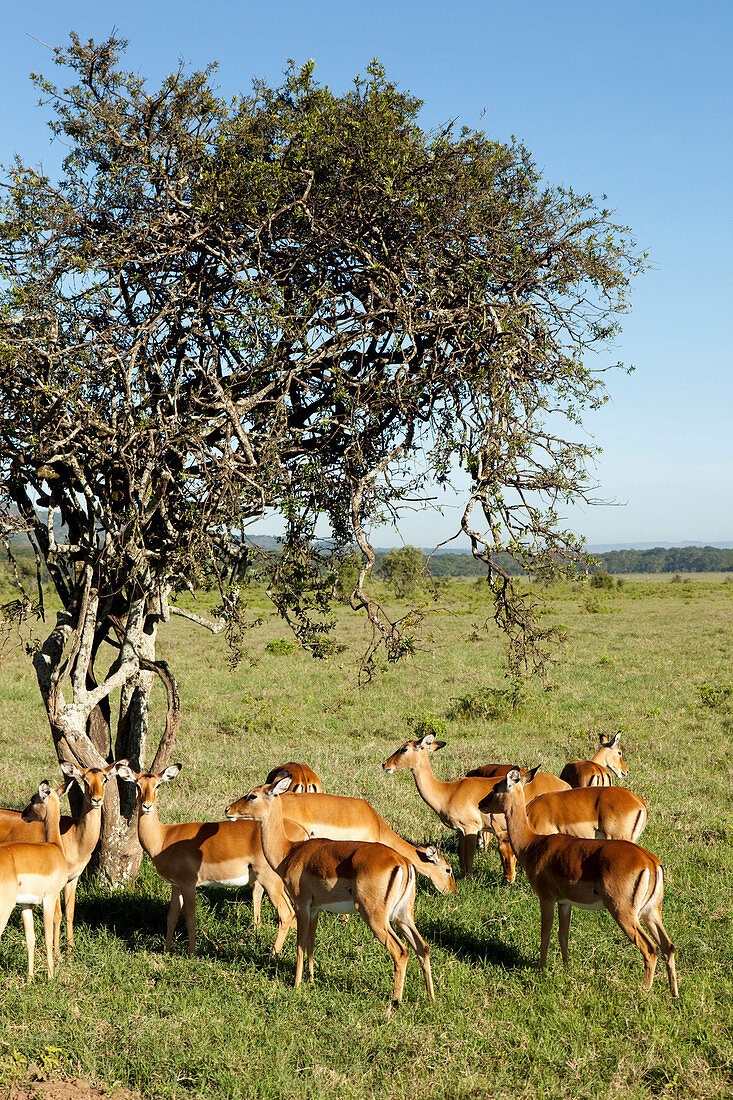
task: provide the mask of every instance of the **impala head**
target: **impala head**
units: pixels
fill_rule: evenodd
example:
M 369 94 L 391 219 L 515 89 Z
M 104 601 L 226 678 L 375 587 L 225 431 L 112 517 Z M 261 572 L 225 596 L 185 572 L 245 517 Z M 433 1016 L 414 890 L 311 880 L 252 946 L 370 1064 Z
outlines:
M 606 737 L 602 734 L 600 735 L 601 747 L 603 751 L 603 758 L 602 763 L 619 778 L 624 778 L 628 776 L 628 769 L 623 758 L 620 742 L 621 733 L 619 732 L 611 737 Z
M 478 804 L 479 811 L 482 815 L 503 814 L 510 803 L 516 796 L 517 790 L 521 791 L 523 796 L 523 788 L 532 781 L 541 767 L 537 766 L 533 769 L 523 773 L 519 767 L 512 768 L 503 779 L 498 780 L 493 788 Z
M 458 889 L 454 879 L 452 867 L 433 844 L 425 846 L 417 846 L 416 853 L 421 862 L 433 864 L 436 871 L 430 875 L 431 881 L 442 894 L 456 893 Z
M 445 746 L 446 742 L 437 740 L 434 734 L 429 733 L 418 739 L 409 741 L 389 757 L 383 764 L 383 768 L 388 774 L 392 774 L 396 771 L 405 768 L 413 768 L 419 764 L 420 754 L 425 753 L 424 759 Z
M 291 781 L 289 774 L 276 778 L 273 782 L 260 785 L 226 808 L 225 815 L 228 820 L 237 820 L 244 819 L 261 820 L 269 814 L 275 798 L 288 791 Z
M 127 760 L 122 760 L 112 764 L 105 768 L 92 767 L 82 770 L 72 763 L 67 762 L 61 763 L 61 769 L 68 781 L 66 791 L 76 781 L 81 788 L 93 809 L 103 805 L 105 788 L 111 776 L 117 773 L 118 766 L 127 765 Z
M 182 766 L 178 764 L 171 765 L 159 773 L 135 773 L 126 762 L 121 762 L 114 766 L 118 776 L 125 780 L 136 784 L 138 795 L 138 802 L 141 814 L 151 814 L 155 806 L 158 787 L 163 783 L 174 779 L 179 773 Z
M 58 810 L 60 796 L 66 792 L 68 784 L 57 790 L 53 789 L 48 780 L 43 780 L 39 786 L 37 791 L 32 797 L 29 804 L 23 811 L 21 815 L 23 821 L 27 822 L 45 820 L 49 803 L 55 802 Z

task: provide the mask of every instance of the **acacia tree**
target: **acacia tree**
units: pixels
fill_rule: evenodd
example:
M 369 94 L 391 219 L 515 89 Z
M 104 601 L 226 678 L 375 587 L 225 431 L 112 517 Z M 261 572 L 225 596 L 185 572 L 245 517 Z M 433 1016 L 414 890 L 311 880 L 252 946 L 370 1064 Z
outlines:
M 508 632 L 513 667 L 541 665 L 548 640 L 495 555 L 508 550 L 535 570 L 557 568 L 579 551 L 574 537 L 557 526 L 557 501 L 588 499 L 587 448 L 556 426 L 605 401 L 604 384 L 585 356 L 613 337 L 638 260 L 628 234 L 592 198 L 543 183 L 526 149 L 470 130 L 427 132 L 418 125 L 420 102 L 397 89 L 376 63 L 342 96 L 316 83 L 312 65 L 288 70 L 280 87 L 255 82 L 252 94 L 227 103 L 215 90 L 212 71 L 171 73 L 156 90 L 119 65 L 124 41 L 82 42 L 75 36 L 54 57 L 72 76 L 64 89 L 34 76 L 51 110 L 51 129 L 69 150 L 56 180 L 18 159 L 6 172 L 0 229 L 0 480 L 6 528 L 21 525 L 51 577 L 62 606 L 33 660 L 58 756 L 87 766 L 125 755 L 137 769 L 151 755 L 153 768 L 168 763 L 181 714 L 174 675 L 155 655 L 157 629 L 182 610 L 176 594 L 215 581 L 221 589 L 220 616 L 210 629 L 242 630 L 235 579 L 252 548 L 251 525 L 269 509 L 281 511 L 288 531 L 269 590 L 278 609 L 317 656 L 327 654 L 328 592 L 312 538 L 317 517 L 329 521 L 335 547 L 357 544 L 362 566 L 350 601 L 374 629 L 366 667 L 381 644 L 393 660 L 409 647 L 402 624 L 391 620 L 365 583 L 374 562 L 368 528 L 461 467 L 472 479 L 460 525 L 486 567 L 498 623 Z M 134 873 L 138 857 L 133 806 L 111 790 L 106 806 L 101 869 L 115 883 Z M 156 675 L 168 689 L 168 723 L 154 754 L 147 745 L 147 699 Z M 122 688 L 116 729 L 110 711 L 110 693 Z

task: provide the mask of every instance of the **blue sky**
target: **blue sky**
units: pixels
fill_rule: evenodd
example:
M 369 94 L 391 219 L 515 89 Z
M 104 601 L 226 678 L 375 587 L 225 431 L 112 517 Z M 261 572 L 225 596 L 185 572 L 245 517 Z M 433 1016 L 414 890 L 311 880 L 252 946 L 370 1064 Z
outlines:
M 84 38 L 106 36 L 113 27 L 131 42 L 126 61 L 153 82 L 183 60 L 196 68 L 218 59 L 221 88 L 228 95 L 248 88 L 253 75 L 277 81 L 289 57 L 300 63 L 315 58 L 319 80 L 342 92 L 376 55 L 402 87 L 424 100 L 422 121 L 427 129 L 453 118 L 501 140 L 516 135 L 528 146 L 547 180 L 607 197 L 619 220 L 629 225 L 654 265 L 634 286 L 633 310 L 615 347 L 598 364 L 635 364 L 634 374 L 608 374 L 609 404 L 586 419 L 586 429 L 604 450 L 596 467 L 597 496 L 616 505 L 567 510 L 568 525 L 595 544 L 733 541 L 733 377 L 731 351 L 733 221 L 732 212 L 733 5 L 713 0 L 528 0 L 443 3 L 436 0 L 378 0 L 370 3 L 268 0 L 170 0 L 129 0 L 125 3 L 28 0 L 5 8 L 0 49 L 0 162 L 19 151 L 25 160 L 53 165 L 59 158 L 27 74 L 35 69 L 55 78 L 49 52 L 30 35 L 51 45 L 64 43 L 72 28 Z M 374 532 L 379 546 L 404 541 L 431 546 L 454 530 L 459 512 L 448 509 L 445 519 L 428 511 L 405 514 L 399 532 Z

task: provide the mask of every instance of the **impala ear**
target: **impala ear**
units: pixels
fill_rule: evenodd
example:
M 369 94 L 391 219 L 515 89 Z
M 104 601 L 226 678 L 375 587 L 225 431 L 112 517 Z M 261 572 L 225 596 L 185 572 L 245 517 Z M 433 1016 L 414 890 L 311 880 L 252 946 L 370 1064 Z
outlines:
M 119 761 L 114 765 L 117 776 L 122 779 L 129 782 L 137 783 L 137 774 L 131 769 L 126 761 Z
M 129 760 L 125 758 L 119 760 L 112 763 L 107 769 L 108 774 L 120 774 L 119 768 L 123 767 L 127 767 L 129 770 Z
M 51 786 L 49 780 L 45 780 L 40 783 L 38 790 L 39 798 L 44 802 L 46 802 L 50 796 L 51 792 Z
M 620 741 L 621 733 L 620 731 L 616 733 L 613 739 L 610 743 L 609 747 L 617 747 Z
M 180 772 L 182 767 L 182 764 L 174 764 L 167 767 L 158 777 L 158 783 L 166 782 L 175 779 Z
M 505 778 L 507 789 L 511 789 L 515 785 L 521 782 L 521 773 L 519 767 L 513 767 L 507 774 Z
M 270 792 L 271 797 L 277 797 L 287 792 L 290 788 L 292 781 L 290 774 L 286 774 L 277 780 L 270 788 Z
M 532 782 L 540 770 L 541 765 L 537 765 L 536 767 L 526 772 L 521 778 L 521 782 L 523 786 L 524 786 Z
M 83 779 L 83 773 L 74 762 L 62 762 L 60 766 L 64 775 L 73 779 L 77 780 L 81 783 Z
M 63 784 L 57 790 L 57 795 L 60 797 L 67 795 L 72 787 L 76 781 L 76 777 L 71 777 Z

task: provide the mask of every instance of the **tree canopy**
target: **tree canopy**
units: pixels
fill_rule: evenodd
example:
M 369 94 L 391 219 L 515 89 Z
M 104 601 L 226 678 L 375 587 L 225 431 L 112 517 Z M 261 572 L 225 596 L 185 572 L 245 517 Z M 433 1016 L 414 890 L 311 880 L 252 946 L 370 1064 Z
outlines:
M 279 87 L 255 81 L 251 93 L 227 102 L 215 87 L 215 70 L 174 72 L 155 88 L 121 66 L 124 41 L 83 42 L 74 35 L 54 59 L 72 78 L 64 88 L 35 76 L 51 115 L 51 129 L 68 150 L 57 180 L 17 159 L 6 174 L 0 219 L 0 489 L 7 528 L 21 523 L 47 566 L 64 608 L 36 666 L 57 742 L 84 740 L 61 689 L 68 677 L 76 710 L 86 723 L 115 687 L 154 667 L 154 629 L 176 609 L 175 593 L 214 580 L 221 587 L 223 619 L 236 622 L 235 573 L 251 552 L 252 524 L 274 510 L 285 518 L 286 538 L 270 593 L 313 652 L 321 653 L 329 595 L 313 540 L 317 520 L 327 523 L 335 548 L 357 544 L 363 563 L 351 598 L 393 658 L 402 652 L 401 630 L 365 586 L 374 559 L 369 528 L 463 470 L 472 478 L 460 524 L 487 570 L 499 623 L 510 633 L 513 665 L 541 663 L 545 638 L 497 555 L 505 552 L 549 570 L 578 553 L 577 539 L 557 525 L 560 502 L 589 498 L 588 447 L 563 428 L 606 399 L 601 373 L 587 357 L 613 338 L 639 258 L 627 231 L 592 197 L 544 183 L 526 148 L 465 129 L 423 130 L 419 101 L 398 88 L 375 61 L 344 95 L 316 82 L 313 64 L 288 68 Z M 116 647 L 111 669 L 98 676 L 94 664 L 104 642 Z

